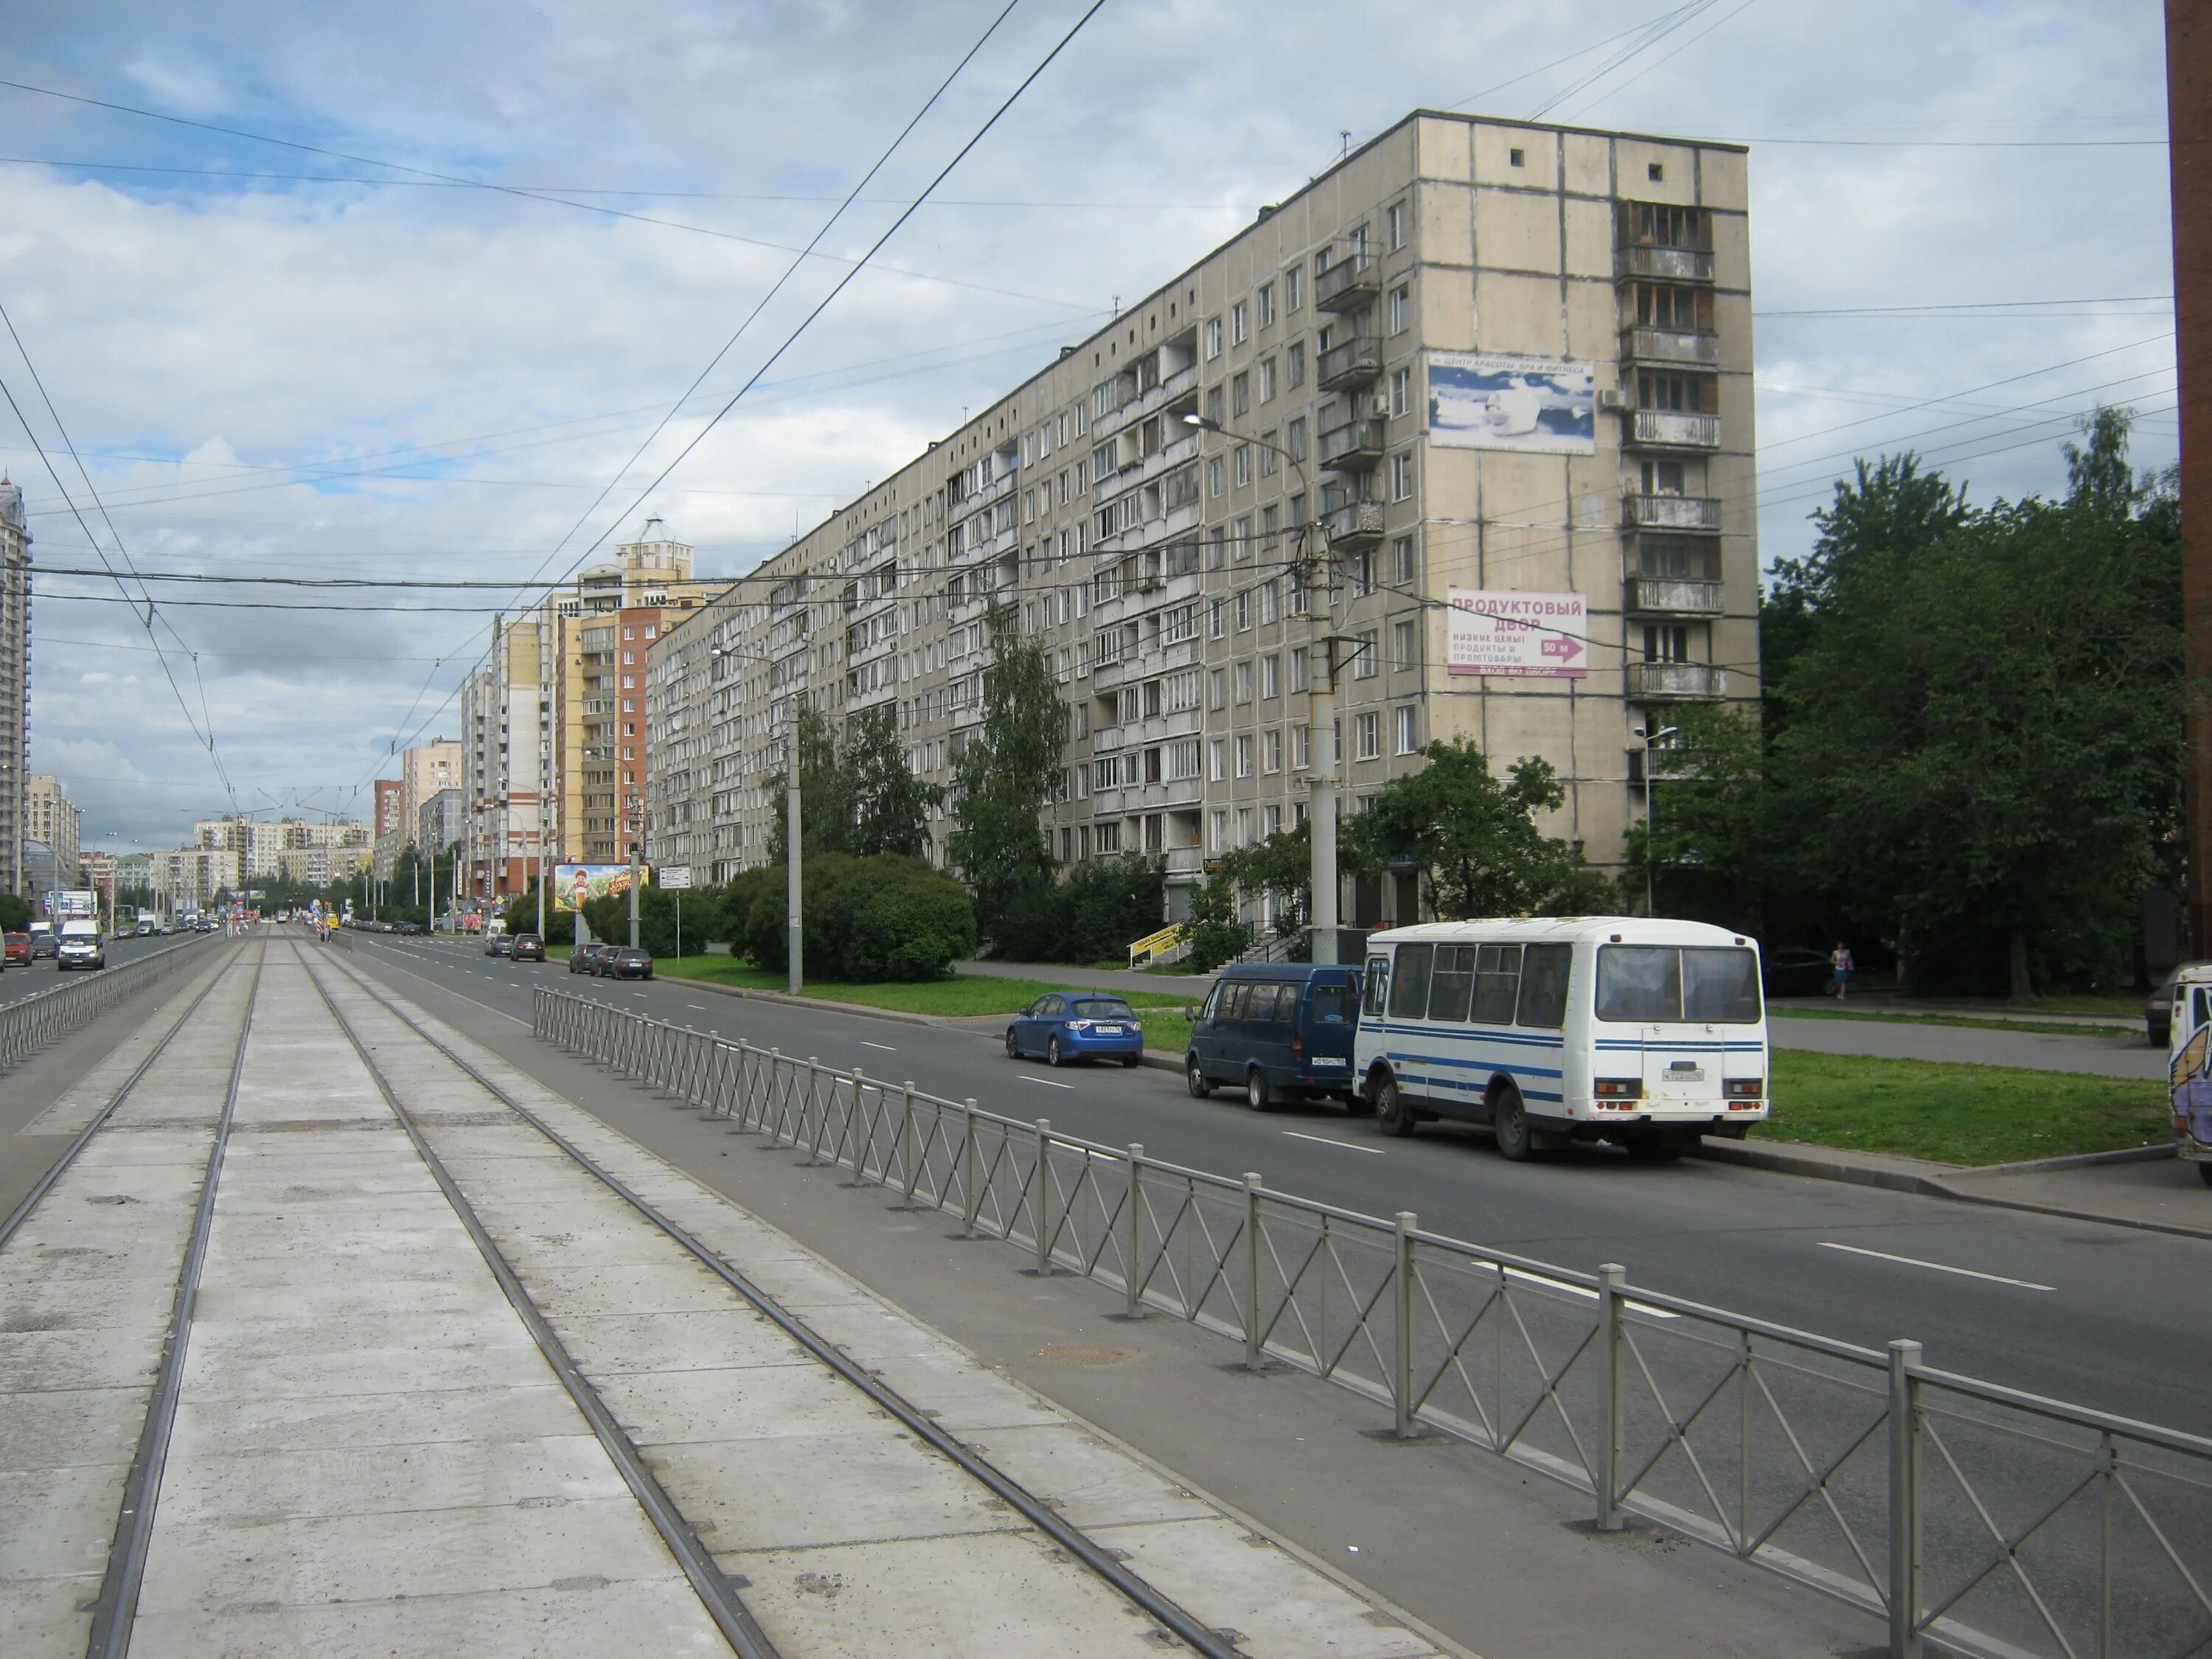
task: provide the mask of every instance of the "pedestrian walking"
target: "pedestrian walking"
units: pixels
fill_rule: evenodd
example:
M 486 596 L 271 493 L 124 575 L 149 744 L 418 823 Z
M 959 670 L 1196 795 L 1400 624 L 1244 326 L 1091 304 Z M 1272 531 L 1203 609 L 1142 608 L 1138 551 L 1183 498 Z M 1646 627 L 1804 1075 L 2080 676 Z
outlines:
M 1839 942 L 1830 957 L 1832 978 L 1832 994 L 1839 1001 L 1846 999 L 1848 988 L 1855 966 L 1851 951 L 1846 945 Z

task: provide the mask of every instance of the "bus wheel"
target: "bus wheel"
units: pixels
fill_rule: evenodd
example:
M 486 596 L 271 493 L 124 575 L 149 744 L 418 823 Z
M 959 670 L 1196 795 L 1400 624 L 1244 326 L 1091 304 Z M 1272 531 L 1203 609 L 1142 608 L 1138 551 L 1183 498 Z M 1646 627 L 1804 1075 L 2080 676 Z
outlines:
M 2212 1162 L 2200 1162 L 2197 1165 L 2200 1176 L 2207 1186 L 2212 1186 Z
M 1534 1133 L 1528 1119 L 1524 1105 L 1517 1089 L 1509 1083 L 1496 1093 L 1492 1104 L 1492 1124 L 1499 1153 L 1509 1161 L 1523 1162 L 1531 1157 L 1534 1145 Z
M 1377 1127 L 1384 1133 L 1395 1138 L 1409 1137 L 1413 1132 L 1416 1124 L 1413 1114 L 1394 1077 L 1386 1073 L 1372 1086 Z

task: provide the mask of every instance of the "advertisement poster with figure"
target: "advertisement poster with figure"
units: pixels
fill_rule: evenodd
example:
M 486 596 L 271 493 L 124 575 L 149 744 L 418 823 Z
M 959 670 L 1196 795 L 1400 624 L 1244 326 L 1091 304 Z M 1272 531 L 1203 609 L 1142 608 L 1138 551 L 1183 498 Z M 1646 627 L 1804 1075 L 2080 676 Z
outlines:
M 1427 359 L 1430 438 L 1435 445 L 1547 453 L 1594 454 L 1595 450 L 1595 370 L 1592 362 L 1491 355 L 1434 352 Z
M 1449 589 L 1448 672 L 1452 675 L 1580 678 L 1587 675 L 1589 658 L 1586 598 L 1580 594 L 1455 589 Z
M 554 881 L 551 892 L 556 914 L 579 914 L 588 899 L 628 894 L 631 878 L 631 866 L 627 864 L 560 864 L 554 866 Z M 641 869 L 641 879 L 649 879 L 649 873 Z

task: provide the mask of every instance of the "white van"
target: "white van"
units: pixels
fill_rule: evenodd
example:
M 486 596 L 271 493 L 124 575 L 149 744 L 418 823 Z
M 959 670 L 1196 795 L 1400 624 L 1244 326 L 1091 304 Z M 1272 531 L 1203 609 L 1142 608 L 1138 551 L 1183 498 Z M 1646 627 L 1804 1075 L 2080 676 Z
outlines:
M 1383 1131 L 1402 1137 L 1423 1120 L 1456 1119 L 1490 1126 L 1509 1160 L 1569 1139 L 1608 1139 L 1641 1159 L 1677 1157 L 1707 1133 L 1737 1138 L 1768 1115 L 1768 1042 L 1757 945 L 1749 938 L 1705 924 L 1663 919 L 1585 917 L 1436 923 L 1376 933 L 1370 943 L 1354 1066 Z

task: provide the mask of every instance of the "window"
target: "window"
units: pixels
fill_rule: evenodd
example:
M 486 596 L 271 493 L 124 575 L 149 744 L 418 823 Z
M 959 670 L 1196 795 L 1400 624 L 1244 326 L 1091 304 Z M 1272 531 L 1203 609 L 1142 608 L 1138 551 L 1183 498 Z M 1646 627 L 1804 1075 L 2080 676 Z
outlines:
M 1761 1015 L 1756 959 L 1749 950 L 1729 947 L 1607 946 L 1597 952 L 1596 1018 L 1613 1022 L 1756 1023 Z
M 1294 265 L 1286 270 L 1284 276 L 1285 310 L 1295 313 L 1302 307 L 1304 272 L 1302 266 Z
M 1236 776 L 1241 780 L 1253 776 L 1252 738 L 1248 735 L 1239 735 L 1235 739 Z
M 1209 759 L 1210 776 L 1212 781 L 1221 781 L 1224 778 L 1225 752 L 1225 743 L 1220 739 L 1212 739 L 1209 744 Z
M 1249 320 L 1247 303 L 1240 301 L 1232 306 L 1231 314 L 1231 331 L 1232 343 L 1243 343 L 1249 337 Z
M 1411 368 L 1401 368 L 1391 372 L 1389 381 L 1389 413 L 1394 416 L 1401 416 L 1408 413 L 1411 406 Z
M 1433 959 L 1425 1018 L 1431 1020 L 1464 1023 L 1468 1020 L 1475 980 L 1476 962 L 1480 946 L 1438 945 Z
M 1216 810 L 1208 815 L 1208 851 L 1217 853 L 1224 850 L 1227 826 L 1227 811 Z M 1218 778 L 1220 775 L 1218 767 L 1213 775 Z
M 1418 751 L 1416 706 L 1407 704 L 1398 707 L 1394 712 L 1395 736 L 1395 752 L 1401 756 L 1411 756 Z
M 1368 597 L 1376 590 L 1374 555 L 1370 550 L 1354 556 L 1352 566 L 1352 598 L 1356 599 Z
M 1524 167 L 1526 164 L 1525 150 L 1519 148 L 1509 149 L 1509 165 L 1512 167 L 1518 168 Z
M 1278 394 L 1278 367 L 1276 358 L 1270 356 L 1261 361 L 1259 366 L 1260 376 L 1260 399 L 1262 404 L 1273 401 Z
M 1310 688 L 1309 655 L 1307 647 L 1294 647 L 1290 653 L 1289 682 L 1290 690 L 1294 692 L 1304 691 Z
M 1401 249 L 1407 245 L 1408 229 L 1408 214 L 1407 204 L 1402 201 L 1389 206 L 1386 215 L 1386 222 L 1389 249 L 1394 252 Z
M 1218 640 L 1225 636 L 1224 607 L 1224 601 L 1217 599 L 1209 605 L 1209 637 Z
M 1310 728 L 1304 726 L 1296 726 L 1291 728 L 1292 766 L 1298 770 L 1307 769 L 1310 763 Z
M 1564 1026 L 1573 946 L 1564 944 L 1537 944 L 1524 947 L 1519 983 L 1517 1024 L 1557 1030 Z
M 1227 560 L 1227 538 L 1225 526 L 1217 526 L 1210 532 L 1208 559 L 1208 568 L 1213 569 L 1224 568 Z
M 1355 716 L 1355 729 L 1357 745 L 1356 757 L 1362 761 L 1377 759 L 1380 754 L 1380 717 L 1377 712 L 1366 712 Z
M 1683 463 L 1646 460 L 1640 465 L 1642 493 L 1645 495 L 1679 496 L 1685 493 L 1686 474 Z
M 1224 417 L 1223 388 L 1218 385 L 1206 389 L 1204 394 L 1205 416 L 1209 421 L 1219 425 Z
M 1306 349 L 1303 341 L 1291 343 L 1286 351 L 1289 386 L 1294 389 L 1304 386 L 1306 381 Z
M 1224 669 L 1216 667 L 1207 672 L 1207 706 L 1212 709 L 1219 710 L 1226 707 L 1226 676 Z
M 1416 625 L 1412 620 L 1394 623 L 1392 632 L 1392 652 L 1394 666 L 1401 670 L 1419 666 Z
M 1395 455 L 1391 459 L 1391 481 L 1392 500 L 1403 501 L 1411 499 L 1413 494 L 1413 457 L 1409 450 Z
M 1232 377 L 1231 383 L 1231 416 L 1241 416 L 1249 413 L 1250 404 L 1250 377 L 1249 373 L 1240 373 Z
M 1251 592 L 1247 589 L 1237 592 L 1234 597 L 1235 626 L 1237 632 L 1249 631 L 1252 626 Z
M 1709 290 L 1668 284 L 1638 283 L 1634 290 L 1635 319 L 1639 325 L 1685 331 L 1710 331 L 1713 327 L 1712 293 Z
M 1646 625 L 1644 630 L 1644 660 L 1647 662 L 1680 663 L 1692 660 L 1690 650 L 1690 628 L 1683 624 Z
M 1121 825 L 1119 822 L 1110 820 L 1099 823 L 1096 827 L 1096 842 L 1097 850 L 1101 855 L 1119 853 L 1121 843 Z
M 1642 372 L 1638 374 L 1638 409 L 1685 412 L 1705 412 L 1717 410 L 1717 380 L 1706 374 Z
M 1239 704 L 1249 703 L 1253 700 L 1254 681 L 1253 664 L 1249 660 L 1234 664 L 1235 701 Z
M 1270 728 L 1264 735 L 1263 763 L 1265 772 L 1270 775 L 1279 774 L 1283 769 L 1283 749 L 1281 731 L 1278 728 Z
M 1259 325 L 1263 328 L 1272 325 L 1276 320 L 1276 293 L 1273 283 L 1261 284 L 1256 293 Z
M 1354 678 L 1360 679 L 1374 678 L 1378 672 L 1377 651 L 1377 637 L 1376 630 L 1369 629 L 1357 634 L 1353 657 Z
M 1253 481 L 1252 461 L 1252 447 L 1248 444 L 1238 444 L 1233 453 L 1233 467 L 1235 485 L 1240 488 L 1249 486 Z
M 1253 840 L 1253 825 L 1254 815 L 1251 808 L 1242 808 L 1237 810 L 1237 845 L 1241 846 L 1249 845 Z
M 1436 947 L 1425 943 L 1398 945 L 1389 981 L 1389 1012 L 1392 1018 L 1420 1018 L 1426 1017 L 1432 959 Z
M 1410 325 L 1410 289 L 1408 285 L 1402 285 L 1391 291 L 1389 299 L 1389 331 L 1393 334 L 1404 331 Z
M 1647 164 L 1647 177 L 1650 181 L 1662 182 L 1664 179 L 1664 169 L 1662 164 L 1656 162 Z
M 1168 780 L 1177 781 L 1196 780 L 1200 774 L 1200 741 L 1195 738 L 1176 741 L 1168 746 L 1166 773 Z
M 1268 699 L 1278 698 L 1281 696 L 1280 655 L 1272 653 L 1260 659 L 1261 674 L 1261 697 Z
M 1242 516 L 1234 520 L 1231 538 L 1234 558 L 1239 562 L 1249 561 L 1255 556 L 1255 550 L 1252 538 L 1252 521 L 1249 516 Z
M 1218 454 L 1207 459 L 1206 473 L 1208 496 L 1218 499 L 1225 493 L 1225 472 L 1223 458 Z
M 1392 580 L 1397 586 L 1411 586 L 1415 579 L 1413 538 L 1408 537 L 1395 538 L 1392 545 L 1393 561 Z
M 1308 424 L 1306 417 L 1300 416 L 1290 422 L 1285 431 L 1285 448 L 1291 459 L 1301 462 L 1308 458 Z
M 1204 326 L 1205 356 L 1209 361 L 1218 358 L 1223 351 L 1222 324 L 1219 318 L 1206 320 Z

